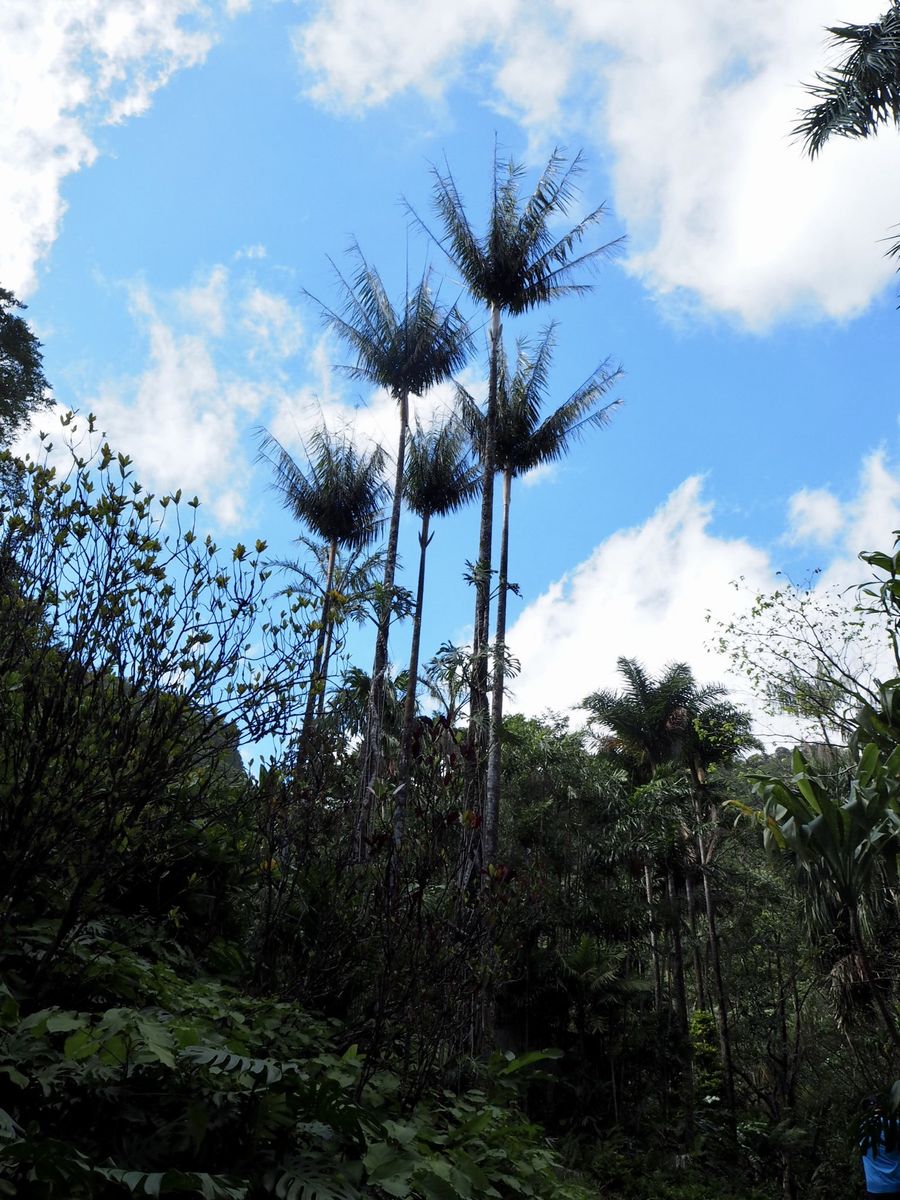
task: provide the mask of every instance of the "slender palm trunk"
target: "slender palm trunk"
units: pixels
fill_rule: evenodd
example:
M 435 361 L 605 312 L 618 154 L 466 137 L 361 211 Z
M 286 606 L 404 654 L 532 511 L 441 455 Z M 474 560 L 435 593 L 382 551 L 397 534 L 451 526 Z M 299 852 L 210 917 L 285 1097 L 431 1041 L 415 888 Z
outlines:
M 716 1001 L 716 1015 L 722 1060 L 726 1099 L 733 1135 L 736 1119 L 734 1079 L 735 1075 L 728 1012 L 728 1003 L 722 968 L 715 906 L 708 867 L 711 856 L 701 832 L 702 806 L 699 791 L 702 781 L 696 768 L 692 768 L 694 783 L 694 806 L 697 829 L 696 839 L 703 884 L 703 892 L 709 939 L 709 955 Z
M 482 457 L 483 475 L 479 546 L 475 575 L 476 596 L 473 639 L 473 665 L 470 704 L 470 736 L 476 750 L 474 809 L 484 811 L 484 778 L 488 732 L 487 653 L 489 632 L 493 520 L 493 510 L 500 341 L 502 331 L 499 306 L 491 304 L 489 387 Z
M 687 1038 L 689 1029 L 689 1020 L 685 980 L 683 946 L 681 934 L 681 907 L 678 895 L 674 871 L 670 868 L 667 875 L 667 893 L 671 914 L 673 980 L 678 1018 L 679 1030 L 683 1037 Z
M 332 541 L 329 547 L 324 596 L 314 655 L 312 672 L 306 702 L 299 744 L 299 759 L 305 761 L 309 752 L 309 743 L 312 732 L 317 696 L 324 693 L 324 689 L 327 678 L 327 668 L 323 669 L 325 661 L 324 652 L 330 628 L 329 617 L 336 556 L 336 543 Z M 322 686 L 321 694 L 315 686 L 321 682 Z
M 399 397 L 400 411 L 400 433 L 396 462 L 395 480 L 383 581 L 383 592 L 379 616 L 360 773 L 359 792 L 359 807 L 355 837 L 356 857 L 361 860 L 372 795 L 372 785 L 379 775 L 389 637 L 396 566 L 402 498 L 408 422 L 409 396 L 405 393 Z
M 327 629 L 321 669 L 323 679 L 327 680 L 329 674 L 333 640 L 334 624 L 333 620 L 329 620 Z M 326 689 L 323 687 L 319 694 L 316 710 L 316 719 L 321 722 L 324 713 Z
M 649 936 L 654 975 L 654 995 L 655 1011 L 658 1018 L 662 1005 L 662 984 L 660 955 L 653 902 L 653 893 L 651 872 L 649 864 L 644 863 L 644 876 L 645 894 L 647 903 Z
M 505 644 L 508 574 L 509 518 L 512 474 L 508 469 L 503 476 L 503 512 L 499 568 L 493 679 L 484 822 L 485 860 L 489 863 L 497 861 L 499 842 L 499 823 L 501 799 L 501 742 L 504 692 Z
M 394 809 L 393 832 L 395 848 L 399 848 L 405 832 L 406 798 L 411 761 L 416 692 L 417 688 L 427 549 L 434 534 L 429 534 L 430 515 L 426 512 L 422 518 L 422 525 L 419 535 L 420 555 L 415 610 L 414 614 L 407 689 L 404 705 L 400 763 L 400 784 Z
M 705 974 L 701 948 L 697 927 L 697 899 L 689 872 L 685 877 L 685 886 L 691 935 L 697 1002 L 698 1008 L 705 1010 L 708 1006 L 706 992 Z

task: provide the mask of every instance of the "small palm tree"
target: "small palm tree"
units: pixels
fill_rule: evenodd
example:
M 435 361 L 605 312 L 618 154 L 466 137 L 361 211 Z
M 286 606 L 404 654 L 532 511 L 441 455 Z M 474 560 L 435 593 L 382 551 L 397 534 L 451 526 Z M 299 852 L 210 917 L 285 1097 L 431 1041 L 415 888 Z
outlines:
M 329 678 L 331 657 L 342 649 L 343 639 L 335 637 L 336 626 L 351 623 L 361 624 L 372 617 L 378 591 L 377 581 L 384 573 L 384 551 L 358 547 L 343 552 L 339 549 L 332 567 L 332 580 L 330 592 L 333 601 L 327 608 L 328 619 L 320 675 L 325 681 Z M 270 563 L 313 593 L 323 592 L 323 581 L 327 580 L 330 552 L 329 545 L 300 534 L 296 541 L 308 551 L 311 560 L 305 562 L 296 559 L 274 560 Z M 324 714 L 326 691 L 324 686 L 317 697 L 316 716 L 320 720 Z M 294 592 L 292 586 L 286 592 Z
M 704 811 L 703 802 L 707 771 L 713 763 L 726 763 L 735 759 L 743 750 L 760 746 L 752 734 L 749 715 L 728 702 L 725 689 L 718 685 L 698 685 L 688 664 L 672 663 L 655 681 L 636 660 L 620 657 L 617 665 L 627 684 L 625 692 L 602 690 L 589 695 L 583 703 L 594 721 L 611 731 L 636 766 L 639 781 L 646 784 L 658 777 L 658 773 L 674 766 L 683 769 L 690 782 L 694 809 L 697 859 L 701 869 L 714 983 L 717 997 L 717 1015 L 729 1112 L 734 1119 L 734 1074 L 726 992 L 722 973 L 715 903 L 709 874 L 713 846 L 703 832 Z M 671 873 L 668 887 L 673 894 Z
M 399 404 L 400 427 L 383 583 L 383 601 L 378 623 L 369 704 L 369 719 L 362 758 L 361 795 L 364 804 L 379 767 L 381 723 L 401 509 L 410 397 L 420 396 L 463 366 L 471 349 L 471 337 L 465 321 L 456 306 L 442 307 L 431 287 L 428 271 L 397 308 L 391 302 L 378 272 L 368 263 L 357 245 L 351 250 L 356 266 L 349 280 L 335 267 L 343 300 L 340 312 L 321 305 L 326 324 L 349 346 L 356 356 L 355 363 L 344 368 L 352 377 L 365 380 L 387 390 Z
M 314 432 L 306 441 L 307 461 L 305 470 L 274 436 L 263 430 L 260 439 L 260 457 L 269 463 L 274 472 L 274 486 L 292 515 L 327 545 L 327 562 L 321 614 L 314 653 L 312 672 L 299 743 L 299 753 L 302 758 L 308 751 L 317 695 L 325 688 L 327 681 L 323 668 L 332 599 L 336 559 L 339 550 L 358 551 L 373 541 L 381 526 L 381 511 L 388 492 L 383 477 L 385 452 L 378 446 L 365 453 L 358 452 L 346 435 L 333 435 L 323 428 Z
M 433 200 L 442 228 L 437 240 L 459 271 L 472 297 L 488 307 L 490 323 L 489 343 L 490 355 L 489 386 L 482 453 L 483 479 L 478 558 L 475 573 L 474 669 L 471 707 L 473 728 L 484 739 L 487 711 L 487 649 L 491 584 L 493 497 L 499 377 L 501 358 L 502 314 L 520 314 L 564 296 L 584 292 L 589 287 L 578 274 L 612 251 L 615 241 L 577 254 L 581 241 L 605 213 L 602 206 L 591 211 L 560 237 L 555 228 L 559 218 L 567 216 L 576 196 L 576 181 L 581 169 L 580 154 L 570 162 L 558 151 L 552 153 L 531 196 L 524 199 L 521 193 L 523 168 L 517 163 L 494 156 L 492 200 L 485 233 L 480 237 L 474 232 L 455 181 L 450 171 L 434 170 Z
M 431 519 L 457 511 L 471 501 L 478 489 L 481 473 L 469 458 L 469 444 L 466 429 L 459 421 L 452 420 L 444 424 L 436 423 L 424 430 L 418 423 L 409 440 L 408 461 L 404 486 L 407 505 L 422 519 L 419 535 L 420 554 L 401 748 L 401 782 L 405 784 L 408 774 L 418 678 L 421 626 L 423 609 L 427 550 L 433 537 L 430 527 Z M 395 813 L 395 841 L 400 841 L 403 831 L 403 805 L 401 801 Z
M 533 355 L 526 341 L 518 342 L 516 368 L 512 376 L 503 356 L 499 370 L 495 440 L 495 469 L 503 476 L 503 510 L 499 564 L 494 663 L 486 790 L 485 853 L 488 861 L 496 861 L 501 789 L 500 753 L 504 691 L 504 674 L 508 580 L 509 522 L 512 480 L 541 465 L 558 461 L 588 428 L 606 426 L 618 401 L 598 407 L 622 372 L 605 362 L 562 404 L 541 420 L 548 387 L 548 373 L 554 345 L 555 325 L 547 326 Z M 487 417 L 467 393 L 458 388 L 463 411 L 481 458 L 485 453 Z

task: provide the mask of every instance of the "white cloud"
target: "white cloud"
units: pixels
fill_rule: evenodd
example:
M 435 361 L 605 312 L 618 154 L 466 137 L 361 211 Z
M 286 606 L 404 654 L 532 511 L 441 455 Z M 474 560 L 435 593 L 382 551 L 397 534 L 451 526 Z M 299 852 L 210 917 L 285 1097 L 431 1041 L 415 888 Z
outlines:
M 91 164 L 98 155 L 92 133 L 101 123 L 117 123 L 146 111 L 155 91 L 166 84 L 175 71 L 201 63 L 214 41 L 214 26 L 222 10 L 220 0 L 5 0 L 0 6 L 0 43 L 4 48 L 0 95 L 0 281 L 23 296 L 35 288 L 37 267 L 57 237 L 65 209 L 60 190 L 65 177 Z M 229 16 L 246 7 L 249 0 L 229 0 L 224 10 Z
M 531 714 L 568 710 L 597 688 L 620 687 L 615 661 L 621 656 L 637 658 L 655 675 L 672 661 L 687 661 L 702 681 L 726 682 L 737 700 L 755 712 L 761 730 L 784 733 L 790 724 L 765 718 L 745 679 L 733 674 L 729 657 L 712 646 L 716 626 L 744 614 L 753 596 L 785 585 L 769 552 L 740 539 L 719 536 L 711 530 L 712 504 L 704 498 L 702 480 L 691 476 L 641 525 L 612 534 L 583 562 L 554 583 L 522 612 L 507 635 L 511 650 L 522 662 L 522 673 L 512 684 L 514 700 L 509 707 Z M 837 510 L 829 508 L 829 519 L 838 518 L 841 538 L 816 586 L 826 614 L 833 606 L 828 596 L 844 593 L 868 576 L 868 569 L 857 560 L 859 549 L 890 549 L 893 529 L 900 526 L 900 471 L 890 467 L 881 451 L 869 455 L 862 464 L 857 495 Z
M 859 495 L 850 507 L 850 518 L 845 542 L 847 550 L 853 553 L 866 550 L 891 550 L 894 532 L 900 529 L 900 479 L 896 470 L 890 468 L 884 451 L 879 450 L 866 458 L 861 469 Z
M 289 389 L 281 365 L 287 352 L 295 353 L 302 335 L 299 316 L 284 297 L 264 291 L 251 280 L 233 276 L 225 266 L 215 265 L 192 285 L 169 294 L 154 294 L 144 285 L 133 285 L 128 292 L 130 312 L 147 341 L 147 361 L 139 375 L 108 380 L 96 392 L 79 397 L 79 410 L 92 412 L 114 448 L 133 457 L 137 479 L 156 492 L 179 489 L 200 495 L 220 527 L 233 528 L 247 515 L 248 500 L 257 493 L 252 481 L 256 426 L 285 404 Z M 41 414 L 37 426 L 52 430 L 60 464 L 65 461 L 55 413 Z M 19 439 L 17 452 L 40 453 L 36 428 Z
M 726 665 L 705 647 L 710 635 L 706 612 L 731 612 L 737 595 L 731 581 L 744 577 L 751 589 L 765 590 L 775 577 L 767 553 L 742 540 L 719 538 L 710 532 L 711 504 L 703 498 L 701 478 L 692 476 L 676 489 L 642 526 L 614 533 L 585 560 L 525 608 L 509 632 L 509 646 L 522 663 L 522 674 L 513 682 L 514 708 L 534 714 L 549 708 L 566 710 L 600 687 L 617 686 L 616 661 L 619 656 L 636 657 L 655 673 L 672 661 L 688 661 L 703 680 L 720 678 Z
M 212 337 L 220 337 L 225 329 L 228 276 L 227 268 L 218 264 L 208 274 L 207 278 L 191 287 L 175 293 L 175 301 L 180 314 L 187 321 L 200 327 L 201 331 Z
M 792 544 L 811 542 L 817 544 L 826 544 L 832 541 L 841 530 L 845 519 L 839 500 L 829 490 L 803 488 L 789 498 L 789 526 L 785 540 Z
M 459 69 L 459 56 L 470 47 L 507 29 L 519 6 L 519 0 L 434 0 L 421 0 L 413 6 L 406 0 L 327 0 L 310 22 L 296 30 L 293 44 L 303 64 L 314 77 L 308 90 L 311 98 L 336 109 L 351 111 L 382 103 L 407 88 L 415 88 L 436 99 Z
M 280 359 L 286 359 L 296 354 L 302 342 L 303 329 L 299 314 L 284 297 L 254 287 L 244 302 L 242 322 L 245 327 L 261 345 L 263 349 Z
M 335 108 L 354 111 L 384 102 L 409 88 L 439 98 L 464 69 L 467 86 L 482 86 L 496 107 L 520 117 L 533 149 L 576 135 L 609 150 L 616 207 L 632 234 L 629 267 L 660 295 L 691 299 L 760 329 L 794 310 L 846 318 L 860 312 L 893 274 L 878 243 L 900 216 L 900 135 L 888 129 L 866 143 L 835 140 L 813 164 L 789 136 L 807 96 L 801 85 L 827 64 L 824 27 L 848 19 L 865 22 L 881 13 L 881 0 L 858 0 L 851 14 L 839 0 L 799 0 L 786 8 L 781 0 L 683 0 L 678 4 L 647 4 L 640 20 L 633 0 L 464 1 L 451 5 L 429 0 L 411 7 L 408 0 L 326 0 L 294 39 L 314 99 Z
M 90 404 L 114 448 L 123 450 L 134 459 L 137 477 L 155 490 L 185 489 L 209 503 L 216 518 L 223 526 L 231 527 L 239 520 L 244 506 L 248 471 L 245 441 L 248 423 L 259 413 L 266 391 L 258 382 L 229 374 L 220 368 L 207 341 L 202 335 L 177 332 L 163 320 L 148 292 L 138 289 L 133 296 L 133 310 L 149 340 L 149 363 L 138 379 L 119 381 L 104 387 Z
M 527 489 L 552 480 L 558 475 L 560 463 L 555 462 L 551 462 L 540 464 L 526 472 L 521 478 L 521 482 Z

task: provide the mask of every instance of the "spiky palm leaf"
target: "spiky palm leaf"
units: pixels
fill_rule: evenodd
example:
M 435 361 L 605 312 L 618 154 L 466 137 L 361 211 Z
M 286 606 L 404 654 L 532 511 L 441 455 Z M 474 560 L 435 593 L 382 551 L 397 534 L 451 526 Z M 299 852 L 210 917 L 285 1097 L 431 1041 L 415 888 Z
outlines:
M 848 51 L 845 61 L 832 70 L 817 74 L 815 83 L 807 89 L 818 102 L 803 113 L 794 133 L 803 138 L 808 153 L 814 157 L 832 135 L 861 138 L 874 134 L 880 125 L 890 123 L 900 126 L 900 2 L 895 0 L 887 12 L 875 22 L 864 24 L 846 24 L 829 28 L 833 46 Z
M 295 518 L 322 540 L 351 551 L 362 549 L 374 539 L 381 525 L 381 512 L 388 491 L 383 478 L 385 452 L 378 445 L 367 452 L 359 452 L 347 436 L 334 434 L 323 428 L 313 432 L 306 440 L 307 465 L 304 469 L 275 436 L 265 431 L 260 433 L 260 457 L 273 468 L 274 486 Z
M 516 478 L 540 465 L 562 459 L 574 440 L 590 428 L 605 427 L 620 401 L 616 400 L 600 408 L 596 408 L 622 374 L 621 368 L 611 366 L 607 359 L 571 396 L 541 421 L 541 414 L 547 397 L 549 369 L 555 342 L 555 324 L 550 324 L 542 333 L 534 353 L 525 339 L 517 343 L 516 367 L 512 373 L 504 355 L 499 374 L 495 459 L 495 468 Z M 468 392 L 457 386 L 461 414 L 479 453 L 483 452 L 486 416 Z
M 572 257 L 590 229 L 606 214 L 602 205 L 590 212 L 562 237 L 556 237 L 553 227 L 556 218 L 567 215 L 576 196 L 575 182 L 582 169 L 580 154 L 569 163 L 561 152 L 554 149 L 531 196 L 523 202 L 521 194 L 522 167 L 512 160 L 494 159 L 492 204 L 484 237 L 478 237 L 473 230 L 451 171 L 434 169 L 433 201 L 444 231 L 436 239 L 459 270 L 472 295 L 503 312 L 519 314 L 563 296 L 585 292 L 591 285 L 573 279 L 579 270 L 614 252 L 621 238 Z
M 443 307 L 431 286 L 430 273 L 426 270 L 418 284 L 397 308 L 391 301 L 379 273 L 368 263 L 359 247 L 355 244 L 351 250 L 357 266 L 349 280 L 332 261 L 343 299 L 341 311 L 335 311 L 318 301 L 325 322 L 356 354 L 356 363 L 342 367 L 351 377 L 370 382 L 385 389 L 396 399 L 406 396 L 420 396 L 433 386 L 449 377 L 464 365 L 471 351 L 471 335 L 466 322 L 456 305 Z
M 418 422 L 409 440 L 406 475 L 404 483 L 405 496 L 409 507 L 421 517 L 443 516 L 459 510 L 472 500 L 477 492 L 480 480 L 480 471 L 469 459 L 466 427 L 457 419 L 423 428 Z

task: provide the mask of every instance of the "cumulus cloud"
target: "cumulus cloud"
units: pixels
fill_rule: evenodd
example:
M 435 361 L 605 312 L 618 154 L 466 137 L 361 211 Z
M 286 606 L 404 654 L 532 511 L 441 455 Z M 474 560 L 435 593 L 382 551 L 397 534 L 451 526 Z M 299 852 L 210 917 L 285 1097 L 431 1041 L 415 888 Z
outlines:
M 283 367 L 285 355 L 296 351 L 302 336 L 300 317 L 284 296 L 265 291 L 252 279 L 234 275 L 226 266 L 216 265 L 189 286 L 169 294 L 155 293 L 142 283 L 128 288 L 129 310 L 146 340 L 146 362 L 138 375 L 109 379 L 94 392 L 79 397 L 79 410 L 93 412 L 113 447 L 133 457 L 137 478 L 155 491 L 182 489 L 200 496 L 221 528 L 234 528 L 247 514 L 255 452 L 254 430 L 287 402 L 292 387 Z M 40 428 L 52 431 L 59 462 L 63 462 L 64 439 L 56 433 L 58 413 L 40 415 Z M 41 452 L 36 428 L 22 437 L 15 449 L 35 456 Z
M 0 281 L 23 296 L 35 288 L 37 266 L 57 236 L 65 209 L 60 190 L 65 177 L 91 164 L 98 156 L 92 133 L 102 123 L 118 123 L 146 111 L 156 90 L 165 85 L 175 71 L 201 63 L 213 43 L 216 23 L 223 12 L 230 17 L 249 6 L 245 0 L 171 0 L 5 0 L 0 7 L 0 43 L 5 48 L 0 83 Z
M 533 150 L 574 136 L 595 141 L 610 161 L 615 203 L 631 234 L 629 268 L 657 293 L 717 310 L 759 329 L 796 310 L 844 319 L 861 311 L 892 275 L 878 243 L 898 218 L 896 198 L 900 193 L 899 134 L 889 129 L 867 142 L 834 141 L 814 164 L 789 137 L 798 111 L 808 100 L 801 86 L 827 63 L 824 28 L 849 17 L 839 0 L 799 0 L 787 8 L 778 0 L 686 0 L 676 5 L 654 5 L 640 21 L 631 0 L 554 0 L 549 4 L 528 0 L 416 4 L 414 16 L 409 0 L 326 0 L 293 38 L 314 100 L 337 109 L 357 111 L 410 89 L 439 98 L 464 70 L 467 87 L 482 87 L 497 108 L 520 118 Z M 852 20 L 874 19 L 883 7 L 879 0 L 858 0 Z
M 613 533 L 583 562 L 554 583 L 522 612 L 507 635 L 511 650 L 522 662 L 522 673 L 512 684 L 514 708 L 535 715 L 550 708 L 565 712 L 597 688 L 620 687 L 616 666 L 618 656 L 637 657 L 654 675 L 673 661 L 688 661 L 701 680 L 726 682 L 738 700 L 755 711 L 762 731 L 784 733 L 788 725 L 768 719 L 744 678 L 733 674 L 730 657 L 713 645 L 716 626 L 744 615 L 753 596 L 785 585 L 770 552 L 746 541 L 719 535 L 712 530 L 713 504 L 704 496 L 702 479 L 693 476 L 682 483 L 642 525 Z M 892 545 L 891 531 L 900 525 L 900 471 L 878 450 L 862 463 L 857 494 L 829 515 L 834 536 L 840 535 L 815 590 L 823 598 L 842 592 L 864 579 L 868 571 L 856 557 L 860 548 L 884 548 Z M 821 610 L 827 613 L 833 606 L 830 599 Z
M 338 110 L 355 111 L 384 102 L 407 88 L 415 88 L 436 99 L 458 71 L 460 54 L 474 45 L 507 29 L 520 6 L 517 0 L 457 0 L 451 5 L 442 0 L 422 0 L 413 7 L 408 0 L 332 0 L 322 5 L 311 21 L 295 30 L 293 44 L 306 69 L 313 75 L 308 94 L 318 101 Z
M 346 433 L 359 447 L 369 447 L 376 443 L 382 445 L 390 457 L 395 452 L 399 431 L 398 405 L 395 399 L 384 389 L 349 387 L 342 373 L 335 365 L 341 358 L 341 351 L 332 337 L 324 333 L 308 350 L 305 356 L 308 381 L 299 389 L 284 392 L 272 417 L 270 431 L 289 451 L 300 450 L 310 433 L 323 425 L 333 433 Z M 424 427 L 451 414 L 456 408 L 456 386 L 452 381 L 431 388 L 423 397 L 410 397 L 410 423 L 419 421 Z M 457 377 L 459 382 L 476 397 L 484 389 L 484 381 L 474 370 L 468 369 Z
M 175 299 L 176 306 L 182 319 L 198 327 L 210 337 L 221 337 L 225 329 L 228 282 L 228 271 L 223 265 L 217 265 L 202 279 L 193 286 L 176 292 Z
M 566 710 L 600 687 L 617 686 L 616 661 L 619 656 L 637 657 L 655 672 L 674 660 L 686 660 L 705 680 L 720 676 L 725 667 L 706 647 L 710 634 L 706 613 L 732 611 L 736 594 L 731 581 L 744 577 L 750 590 L 765 590 L 773 581 L 774 571 L 767 553 L 743 540 L 720 538 L 711 532 L 712 503 L 703 497 L 703 480 L 695 476 L 684 481 L 644 524 L 617 532 L 596 548 L 590 557 L 553 584 L 521 613 L 509 633 L 509 645 L 522 662 L 522 674 L 512 683 L 516 708 L 534 714 L 549 708 Z
M 259 342 L 262 349 L 280 359 L 287 359 L 297 353 L 303 338 L 303 327 L 296 309 L 283 297 L 265 291 L 258 287 L 254 287 L 244 302 L 242 320 L 244 328 Z
M 841 529 L 845 519 L 840 502 L 832 493 L 825 489 L 811 489 L 803 488 L 790 497 L 788 509 L 789 525 L 785 538 L 791 544 L 811 543 L 826 544 L 832 541 Z
M 244 506 L 247 475 L 244 439 L 247 425 L 258 414 L 265 394 L 261 383 L 226 372 L 217 364 L 210 342 L 200 334 L 176 331 L 163 319 L 146 289 L 135 289 L 131 308 L 148 338 L 149 362 L 139 378 L 108 383 L 90 403 L 112 444 L 133 456 L 138 477 L 156 490 L 186 489 L 209 501 L 217 521 L 229 528 L 238 522 Z

